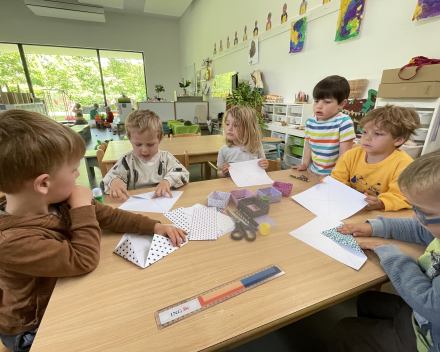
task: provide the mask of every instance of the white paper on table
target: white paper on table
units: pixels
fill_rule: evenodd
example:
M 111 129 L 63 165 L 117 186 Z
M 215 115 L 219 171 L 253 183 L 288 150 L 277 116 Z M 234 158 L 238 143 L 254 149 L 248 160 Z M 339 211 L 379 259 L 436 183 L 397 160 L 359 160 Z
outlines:
M 289 234 L 294 237 L 335 259 L 340 262 L 357 270 L 360 269 L 367 259 L 365 255 L 350 247 L 342 244 L 337 243 L 322 234 L 323 231 L 337 227 L 341 225 L 340 221 L 327 218 L 324 216 L 319 216 Z
M 324 216 L 328 218 L 344 220 L 364 208 L 367 204 L 364 199 L 365 195 L 338 181 L 329 176 L 321 183 L 303 192 L 291 197 L 291 198 L 313 213 L 318 216 Z
M 154 191 L 146 193 L 135 195 L 130 197 L 127 201 L 120 206 L 119 209 L 125 210 L 145 212 L 160 213 L 165 213 L 169 211 L 174 205 L 181 195 L 182 195 L 183 191 L 171 191 L 173 198 L 171 198 L 167 193 L 166 196 L 160 197 L 153 199 Z
M 232 163 L 229 168 L 229 172 L 234 183 L 239 187 L 244 187 L 260 185 L 270 184 L 274 182 L 267 174 L 265 170 L 258 166 L 258 161 L 262 159 L 254 159 L 256 160 L 244 161 L 245 162 Z
M 149 235 L 129 234 L 124 234 L 114 251 L 117 254 L 142 268 L 145 268 L 185 245 L 188 241 L 181 243 L 181 247 L 174 247 L 170 239 L 156 234 L 153 236 Z

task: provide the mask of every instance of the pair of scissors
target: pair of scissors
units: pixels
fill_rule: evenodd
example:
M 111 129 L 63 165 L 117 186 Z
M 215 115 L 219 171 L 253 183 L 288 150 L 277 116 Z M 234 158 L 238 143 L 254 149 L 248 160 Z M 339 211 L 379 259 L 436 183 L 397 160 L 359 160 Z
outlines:
M 235 228 L 231 233 L 231 238 L 234 240 L 240 240 L 244 238 L 248 241 L 254 241 L 256 238 L 256 231 L 251 227 L 247 225 L 243 224 L 241 220 L 237 218 L 227 209 L 227 212 L 231 218 L 235 223 Z

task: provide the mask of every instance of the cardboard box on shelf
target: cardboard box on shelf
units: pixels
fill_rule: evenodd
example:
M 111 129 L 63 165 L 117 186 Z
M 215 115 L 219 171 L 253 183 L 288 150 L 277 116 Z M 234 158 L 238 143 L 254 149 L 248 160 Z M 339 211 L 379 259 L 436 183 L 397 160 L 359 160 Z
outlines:
M 380 84 L 377 97 L 381 98 L 440 98 L 440 82 L 418 82 L 416 83 L 407 83 L 385 84 Z
M 400 74 L 401 77 L 409 79 L 410 77 L 414 77 L 410 80 L 405 80 L 400 78 L 399 75 L 400 68 L 396 69 L 384 70 L 382 77 L 381 84 L 392 84 L 407 83 L 430 82 L 440 82 L 440 64 L 436 64 L 430 65 L 423 66 L 416 72 L 417 67 L 408 67 L 404 68 Z

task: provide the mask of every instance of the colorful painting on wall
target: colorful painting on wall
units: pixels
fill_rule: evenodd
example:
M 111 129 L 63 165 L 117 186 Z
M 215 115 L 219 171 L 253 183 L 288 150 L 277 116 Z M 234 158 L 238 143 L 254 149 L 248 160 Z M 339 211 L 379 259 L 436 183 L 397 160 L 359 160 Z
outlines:
M 256 38 L 252 38 L 249 44 L 249 52 L 248 63 L 249 65 L 258 64 L 259 60 L 259 44 L 258 37 Z
M 323 4 L 329 3 L 331 0 L 323 0 Z
M 256 19 L 255 23 L 255 27 L 253 31 L 253 35 L 254 37 L 258 35 L 258 23 Z
M 238 44 L 237 30 L 235 33 L 234 46 Z
M 285 23 L 285 21 L 286 23 L 288 18 L 287 11 L 287 5 L 286 2 L 283 6 L 283 12 L 281 16 L 281 24 Z
M 303 50 L 306 34 L 306 17 L 304 17 L 296 21 L 291 23 L 291 27 L 290 48 L 290 53 L 297 53 L 302 51 Z
M 299 16 L 300 15 L 306 14 L 305 13 L 307 10 L 307 1 L 305 0 L 303 0 L 300 6 Z
M 415 20 L 419 20 L 433 17 L 438 16 L 440 15 L 440 0 L 418 0 L 415 12 L 414 11 L 413 21 Z
M 266 31 L 270 30 L 271 28 L 271 20 L 272 14 L 270 11 L 267 18 L 268 21 L 266 25 Z
M 341 0 L 341 5 L 339 15 L 335 40 L 336 42 L 345 40 L 356 37 L 359 35 L 361 24 L 363 17 L 365 4 L 365 0 Z

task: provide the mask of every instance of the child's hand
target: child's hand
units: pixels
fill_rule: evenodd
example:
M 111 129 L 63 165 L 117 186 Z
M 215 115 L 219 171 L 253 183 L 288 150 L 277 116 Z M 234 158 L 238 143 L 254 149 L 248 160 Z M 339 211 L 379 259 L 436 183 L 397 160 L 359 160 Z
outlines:
M 267 169 L 269 165 L 269 163 L 267 159 L 262 159 L 258 161 L 258 166 L 262 168 L 263 169 Z
M 385 206 L 383 202 L 377 197 L 372 196 L 365 193 L 363 194 L 367 196 L 366 197 L 364 200 L 369 204 L 366 207 L 367 210 L 380 210 L 385 209 Z
M 181 229 L 177 228 L 173 226 L 166 226 L 159 223 L 155 223 L 157 224 L 154 227 L 154 233 L 165 237 L 169 237 L 171 240 L 174 247 L 179 247 L 181 246 L 181 242 L 186 242 L 186 238 L 187 232 Z
M 354 224 L 345 224 L 337 229 L 339 233 L 344 234 L 353 234 L 354 237 L 367 237 L 372 236 L 373 231 L 372 226 L 368 223 L 358 223 Z
M 117 178 L 116 178 L 111 182 L 110 187 L 110 196 L 113 198 L 119 199 L 125 201 L 130 197 L 128 193 L 127 188 L 125 184 L 121 179 Z
M 293 169 L 300 171 L 307 171 L 308 167 L 309 166 L 305 165 L 301 164 L 302 165 L 296 165 L 292 166 L 292 170 Z
M 78 207 L 91 205 L 93 194 L 91 190 L 79 185 L 76 185 L 73 191 L 70 195 L 67 201 L 71 208 L 76 208 Z
M 316 184 L 318 184 L 323 183 L 324 179 L 328 176 L 324 176 L 322 177 L 317 179 Z
M 155 199 L 155 198 L 164 196 L 168 193 L 172 199 L 173 196 L 170 190 L 170 183 L 166 180 L 162 180 L 157 186 L 155 190 L 154 196 L 151 198 Z
M 382 239 L 376 239 L 373 241 L 367 241 L 358 243 L 361 248 L 362 249 L 369 250 L 373 250 L 377 247 L 388 244 Z
M 227 164 L 223 164 L 221 167 L 221 172 L 222 170 L 223 174 L 227 174 L 229 173 L 229 169 L 230 165 L 229 163 L 225 163 Z

